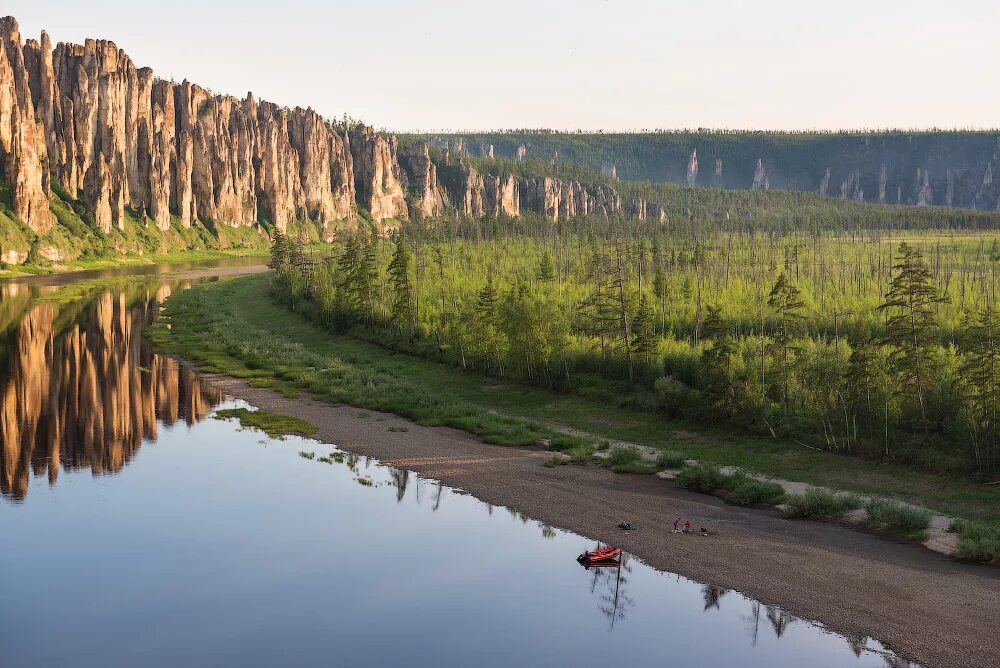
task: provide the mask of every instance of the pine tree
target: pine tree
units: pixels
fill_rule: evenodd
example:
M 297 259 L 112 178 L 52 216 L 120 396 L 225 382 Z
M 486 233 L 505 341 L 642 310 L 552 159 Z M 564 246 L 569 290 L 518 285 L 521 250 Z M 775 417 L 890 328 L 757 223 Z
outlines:
M 658 347 L 658 341 L 654 331 L 653 322 L 653 313 L 647 302 L 646 295 L 641 294 L 637 312 L 632 324 L 633 348 L 639 360 L 647 364 L 652 361 Z
M 391 307 L 391 320 L 400 331 L 406 331 L 411 340 L 414 334 L 414 286 L 410 268 L 411 264 L 411 257 L 402 232 L 396 234 L 394 255 L 388 267 L 388 273 L 390 277 L 393 291 Z
M 278 272 L 284 271 L 288 266 L 290 259 L 290 250 L 287 238 L 280 230 L 275 230 L 268 265 L 269 268 Z
M 496 364 L 498 375 L 503 376 L 504 372 L 503 360 L 506 350 L 507 341 L 500 326 L 500 318 L 498 296 L 492 276 L 489 276 L 486 284 L 479 293 L 474 309 L 474 319 L 472 329 L 476 338 L 475 344 L 484 350 L 487 363 L 487 372 L 492 364 Z
M 731 370 L 732 358 L 736 351 L 736 344 L 729 325 L 724 319 L 718 306 L 708 305 L 704 326 L 703 339 L 708 345 L 703 350 L 701 359 L 708 391 L 718 405 L 729 412 L 736 403 Z
M 665 328 L 664 324 L 665 310 L 665 300 L 667 292 L 667 277 L 662 264 L 658 263 L 654 274 L 653 285 L 653 291 L 659 302 L 660 318 L 660 334 L 662 335 Z
M 543 282 L 552 282 L 556 279 L 553 256 L 550 251 L 546 250 L 541 259 L 538 272 L 538 279 Z
M 769 295 L 767 303 L 774 312 L 776 327 L 773 337 L 773 347 L 781 352 L 780 372 L 783 388 L 782 399 L 787 408 L 789 401 L 789 384 L 792 373 L 790 355 L 795 349 L 792 343 L 795 336 L 800 334 L 804 320 L 804 316 L 801 311 L 804 306 L 799 290 L 790 282 L 784 273 L 780 274 Z
M 894 266 L 895 273 L 884 302 L 877 309 L 890 312 L 886 323 L 885 342 L 893 347 L 891 359 L 901 378 L 903 386 L 912 393 L 919 406 L 921 425 L 925 440 L 929 441 L 929 423 L 925 402 L 926 390 L 933 376 L 937 343 L 935 335 L 936 325 L 933 307 L 947 298 L 937 296 L 930 271 L 924 262 L 919 251 L 904 242 L 899 245 L 899 260 Z
M 1000 313 L 989 305 L 983 310 L 967 319 L 965 335 L 962 344 L 963 359 L 960 369 L 961 375 L 969 389 L 969 408 L 979 432 L 985 441 L 985 447 L 979 447 L 979 437 L 973 439 L 977 466 L 982 474 L 992 474 L 1000 463 L 996 460 L 1000 451 L 1000 382 Z

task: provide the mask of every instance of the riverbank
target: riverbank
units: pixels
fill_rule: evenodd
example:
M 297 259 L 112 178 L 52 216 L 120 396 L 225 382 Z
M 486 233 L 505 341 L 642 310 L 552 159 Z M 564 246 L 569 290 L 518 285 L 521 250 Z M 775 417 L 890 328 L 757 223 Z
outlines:
M 224 373 L 292 395 L 307 391 L 317 398 L 400 414 L 423 424 L 453 426 L 490 442 L 506 445 L 528 445 L 545 438 L 571 455 L 590 455 L 595 440 L 631 443 L 661 451 L 667 450 L 707 464 L 736 467 L 765 476 L 876 496 L 885 496 L 931 508 L 947 515 L 986 522 L 1000 522 L 1000 487 L 976 484 L 958 476 L 932 474 L 885 462 L 869 461 L 801 447 L 792 442 L 743 436 L 728 430 L 670 420 L 656 414 L 614 407 L 609 401 L 553 392 L 468 373 L 452 367 L 404 355 L 346 336 L 334 336 L 270 301 L 265 275 L 206 285 L 174 296 L 167 304 L 166 315 L 174 328 L 155 327 L 147 334 L 162 350 L 192 360 L 206 371 Z
M 995 633 L 995 601 L 1000 599 L 1000 577 L 995 569 L 956 563 L 911 545 L 894 543 L 838 525 L 788 521 L 776 511 L 747 510 L 683 490 L 654 476 L 621 476 L 599 466 L 552 466 L 553 453 L 539 448 L 492 447 L 455 430 L 409 423 L 387 412 L 406 414 L 425 424 L 451 424 L 503 443 L 532 443 L 553 430 L 545 424 L 567 426 L 599 436 L 678 450 L 699 460 L 741 465 L 767 475 L 896 496 L 910 500 L 935 500 L 957 515 L 986 519 L 999 511 L 989 492 L 957 480 L 810 451 L 768 441 L 743 440 L 710 431 L 694 433 L 681 424 L 611 407 L 577 397 L 490 381 L 319 330 L 268 300 L 264 276 L 200 286 L 170 299 L 166 312 L 172 328 L 157 326 L 149 334 L 159 348 L 194 360 L 204 369 L 243 378 L 220 380 L 225 390 L 264 409 L 306 420 L 320 428 L 317 437 L 464 488 L 491 503 L 512 506 L 542 521 L 616 543 L 664 569 L 745 592 L 801 616 L 817 619 L 850 636 L 874 636 L 922 663 L 948 666 L 995 665 L 1000 659 Z M 718 532 L 710 538 L 672 535 L 665 530 L 670 517 L 681 514 Z M 304 391 L 324 399 L 387 411 L 379 415 L 305 398 Z M 624 518 L 638 524 L 640 531 L 624 534 L 613 527 Z
M 196 250 L 137 256 L 133 255 L 95 260 L 75 261 L 60 263 L 49 263 L 45 265 L 9 265 L 5 268 L 0 268 L 0 279 L 61 275 L 67 274 L 75 276 L 84 272 L 118 269 L 138 268 L 156 265 L 218 260 L 232 258 L 262 257 L 262 248 L 246 248 L 231 250 Z
M 271 388 L 255 387 L 243 380 L 216 374 L 206 378 L 224 392 L 264 410 L 306 421 L 317 428 L 315 438 L 463 489 L 491 504 L 511 507 L 539 521 L 617 545 L 660 569 L 745 593 L 766 603 L 777 604 L 794 615 L 818 621 L 849 638 L 877 638 L 905 657 L 928 666 L 968 668 L 1000 665 L 1000 640 L 995 633 L 996 601 L 1000 600 L 1000 573 L 993 569 L 958 563 L 907 544 L 894 543 L 838 525 L 790 521 L 778 513 L 734 507 L 712 497 L 689 492 L 653 476 L 623 476 L 597 465 L 551 466 L 552 453 L 539 448 L 516 448 L 487 444 L 453 428 L 421 426 L 396 415 L 319 401 L 303 396 L 289 397 Z M 669 520 L 678 514 L 712 530 L 711 537 L 670 533 Z M 624 518 L 638 526 L 637 531 L 623 532 L 615 527 Z

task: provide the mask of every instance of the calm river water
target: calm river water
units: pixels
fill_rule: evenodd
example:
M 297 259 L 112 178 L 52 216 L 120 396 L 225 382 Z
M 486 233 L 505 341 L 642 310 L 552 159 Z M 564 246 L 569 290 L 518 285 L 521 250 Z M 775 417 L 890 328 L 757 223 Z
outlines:
M 907 666 L 871 639 L 848 639 L 731 591 L 655 570 L 626 554 L 620 568 L 583 569 L 574 558 L 595 541 L 556 529 L 413 474 L 350 455 L 350 443 L 331 445 L 300 438 L 277 440 L 212 416 L 216 408 L 247 405 L 224 397 L 175 361 L 152 354 L 140 331 L 156 316 L 159 301 L 192 282 L 165 279 L 174 267 L 0 284 L 0 667 L 43 666 L 653 666 L 866 667 Z

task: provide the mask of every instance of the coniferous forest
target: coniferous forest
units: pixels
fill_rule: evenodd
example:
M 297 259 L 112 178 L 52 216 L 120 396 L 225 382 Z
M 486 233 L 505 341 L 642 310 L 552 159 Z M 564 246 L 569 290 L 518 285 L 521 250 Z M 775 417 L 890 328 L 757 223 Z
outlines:
M 386 346 L 452 364 L 479 374 L 598 397 L 645 410 L 717 424 L 722 422 L 757 433 L 847 455 L 901 462 L 923 469 L 961 471 L 980 479 L 994 479 L 1000 471 L 1000 316 L 995 309 L 1000 244 L 994 237 L 969 231 L 903 232 L 678 233 L 653 224 L 495 219 L 443 225 L 407 224 L 390 239 L 359 233 L 320 249 L 278 236 L 272 251 L 273 291 L 286 304 L 332 330 L 352 332 Z

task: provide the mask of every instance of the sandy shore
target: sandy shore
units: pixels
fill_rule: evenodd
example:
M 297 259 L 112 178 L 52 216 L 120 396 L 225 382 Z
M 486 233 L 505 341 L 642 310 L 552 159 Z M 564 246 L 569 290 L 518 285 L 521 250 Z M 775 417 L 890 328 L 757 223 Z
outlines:
M 369 417 L 359 417 L 360 409 L 301 398 L 294 399 L 223 376 L 208 376 L 219 388 L 260 408 L 309 420 L 318 427 L 318 439 L 464 489 L 488 503 L 512 507 L 537 520 L 617 545 L 657 568 L 741 592 L 803 618 L 815 620 L 848 637 L 872 636 L 908 659 L 939 668 L 1000 667 L 1000 569 L 956 562 L 913 545 L 894 543 L 835 524 L 785 520 L 779 513 L 728 506 L 713 497 L 690 493 L 654 476 L 617 475 L 599 466 L 544 466 L 553 456 L 548 451 L 488 445 L 454 429 L 419 426 L 397 416 L 368 411 Z M 718 533 L 708 538 L 670 533 L 667 526 L 674 515 L 689 517 L 696 526 L 703 525 Z M 640 527 L 636 532 L 622 532 L 615 527 L 624 518 Z M 407 431 L 387 431 L 392 427 L 407 426 Z

